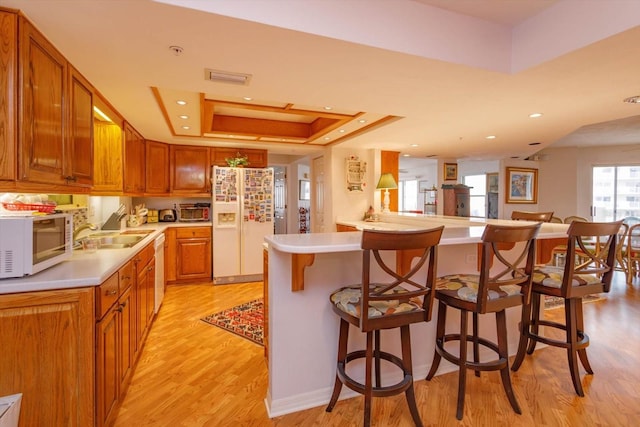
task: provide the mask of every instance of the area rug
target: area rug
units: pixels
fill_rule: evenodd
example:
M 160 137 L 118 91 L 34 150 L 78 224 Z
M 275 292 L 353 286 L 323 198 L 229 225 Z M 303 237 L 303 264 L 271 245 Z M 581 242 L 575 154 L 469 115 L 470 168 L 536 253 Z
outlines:
M 546 295 L 548 296 L 544 296 L 544 310 L 557 308 L 564 307 L 564 299 L 560 297 L 550 296 Z M 583 297 L 583 303 L 588 303 L 603 300 L 607 298 L 599 294 L 586 295 L 588 296 Z
M 261 298 L 207 316 L 201 320 L 207 323 L 221 328 L 225 330 L 247 339 L 259 345 L 263 345 L 263 321 L 264 323 L 263 299 Z

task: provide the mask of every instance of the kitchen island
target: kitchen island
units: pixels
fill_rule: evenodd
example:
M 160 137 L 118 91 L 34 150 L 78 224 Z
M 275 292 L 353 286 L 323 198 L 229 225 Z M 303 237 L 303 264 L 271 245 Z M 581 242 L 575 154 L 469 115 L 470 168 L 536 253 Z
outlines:
M 264 238 L 268 245 L 268 290 L 269 312 L 268 320 L 269 382 L 265 403 L 270 418 L 326 404 L 330 398 L 335 378 L 339 319 L 333 312 L 329 303 L 329 294 L 341 286 L 360 283 L 362 256 L 360 247 L 361 231 L 291 235 L 275 235 Z M 478 244 L 487 223 L 515 225 L 513 220 L 489 220 L 418 215 L 384 214 L 379 222 L 339 220 L 339 224 L 359 229 L 370 228 L 386 230 L 421 229 L 445 226 L 438 252 L 437 275 L 443 275 L 461 272 L 477 273 Z M 412 343 L 414 378 L 425 378 L 432 361 L 435 341 L 435 322 L 412 325 Z M 514 355 L 517 348 L 520 308 L 507 309 L 509 350 Z M 566 239 L 567 224 L 542 224 L 538 240 Z M 397 331 L 382 331 L 382 345 L 385 350 L 399 355 L 399 336 Z M 357 332 L 350 335 L 350 348 L 364 347 L 364 334 Z M 480 333 L 491 339 L 496 337 L 491 322 L 480 322 Z M 437 374 L 453 371 L 455 366 L 443 361 Z M 396 372 L 383 372 L 383 378 L 388 378 L 390 383 L 400 379 L 392 375 Z M 355 396 L 355 392 L 344 387 L 340 398 Z M 457 316 L 449 316 L 448 324 L 459 322 Z M 373 280 L 381 274 L 373 272 Z

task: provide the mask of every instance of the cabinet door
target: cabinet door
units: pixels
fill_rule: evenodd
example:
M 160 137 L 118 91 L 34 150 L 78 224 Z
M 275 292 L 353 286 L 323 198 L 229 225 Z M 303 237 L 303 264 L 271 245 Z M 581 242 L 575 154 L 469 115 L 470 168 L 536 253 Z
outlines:
M 70 117 L 68 122 L 70 126 L 69 135 L 69 151 L 65 154 L 66 168 L 64 174 L 69 184 L 90 187 L 93 183 L 93 96 L 94 90 L 90 83 L 76 70 L 69 65 L 70 109 Z
M 165 279 L 166 283 L 170 283 L 176 281 L 177 269 L 177 261 L 176 232 L 176 228 L 170 228 L 165 231 L 165 246 L 164 250 L 165 260 L 164 267 L 165 265 Z
M 146 303 L 146 308 L 147 328 L 149 329 L 153 320 L 154 315 L 155 297 L 155 257 L 152 257 L 150 261 L 146 267 L 147 272 Z
M 135 315 L 133 295 L 131 286 L 127 288 L 120 296 L 117 309 L 119 313 L 119 327 L 120 331 L 119 336 L 119 386 L 120 396 L 124 397 L 132 373 L 133 365 L 135 361 L 135 340 L 136 336 L 135 331 Z
M 16 179 L 16 123 L 15 116 L 17 109 L 16 82 L 17 76 L 17 14 L 0 11 L 0 180 L 8 180 L 12 181 Z
M 206 194 L 210 193 L 210 153 L 208 147 L 183 146 L 171 145 L 170 150 L 171 158 L 170 162 L 171 178 L 171 194 Z
M 139 353 L 142 347 L 142 343 L 146 337 L 148 324 L 146 314 L 148 310 L 147 306 L 148 302 L 147 296 L 147 292 L 149 276 L 147 272 L 146 265 L 138 264 L 136 267 L 137 274 L 136 287 L 136 332 L 137 352 Z
M 169 145 L 164 143 L 152 141 L 146 141 L 146 187 L 145 192 L 152 194 L 165 194 L 169 193 Z
M 54 184 L 63 184 L 65 181 L 63 177 L 64 167 L 63 159 L 65 140 L 65 95 L 67 91 L 67 61 L 26 19 L 20 17 L 19 29 L 20 35 L 20 52 L 19 83 L 20 92 L 19 103 L 19 121 L 21 128 L 19 135 L 20 179 L 24 180 Z
M 178 280 L 195 279 L 202 279 L 211 280 L 211 238 L 191 238 L 189 239 L 177 239 L 177 255 L 178 263 L 176 276 Z
M 118 305 L 112 307 L 96 326 L 96 388 L 97 420 L 96 424 L 98 427 L 108 425 L 115 414 L 115 410 L 118 405 L 119 395 L 120 374 L 118 369 L 120 350 L 120 331 Z
M 94 410 L 95 406 L 95 333 L 94 288 L 72 289 L 0 295 L 0 366 L 2 370 L 0 377 L 0 396 L 21 392 L 23 396 L 20 417 L 20 426 L 93 426 L 95 418 Z
M 104 115 L 94 114 L 93 130 L 94 134 L 93 143 L 94 159 L 93 192 L 97 192 L 111 194 L 118 194 L 123 192 L 123 119 L 103 100 L 98 96 L 94 96 L 94 104 Z
M 124 189 L 125 193 L 136 194 L 140 194 L 144 193 L 145 187 L 145 143 L 144 139 L 129 123 L 125 122 L 124 129 L 125 136 L 124 175 Z
M 267 150 L 255 149 L 247 149 L 233 148 L 217 147 L 212 149 L 211 158 L 212 156 L 211 164 L 218 166 L 227 166 L 226 158 L 231 158 L 239 156 L 246 156 L 249 163 L 248 167 L 255 168 L 266 168 L 268 164 L 268 154 Z

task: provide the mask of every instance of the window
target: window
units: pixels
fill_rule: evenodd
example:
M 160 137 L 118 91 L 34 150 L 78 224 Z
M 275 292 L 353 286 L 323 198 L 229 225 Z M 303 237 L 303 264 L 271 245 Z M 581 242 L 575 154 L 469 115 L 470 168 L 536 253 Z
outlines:
M 618 220 L 630 216 L 640 217 L 640 166 L 599 166 L 593 168 L 593 204 L 592 215 L 594 221 L 605 222 Z
M 486 201 L 486 174 L 482 174 L 480 175 L 473 175 L 463 176 L 463 184 L 473 188 L 470 188 L 470 217 L 480 217 L 485 218 L 487 210 Z
M 418 210 L 418 180 L 406 180 L 404 181 L 400 181 L 398 188 L 399 192 L 398 194 L 399 198 L 399 211 L 413 211 Z

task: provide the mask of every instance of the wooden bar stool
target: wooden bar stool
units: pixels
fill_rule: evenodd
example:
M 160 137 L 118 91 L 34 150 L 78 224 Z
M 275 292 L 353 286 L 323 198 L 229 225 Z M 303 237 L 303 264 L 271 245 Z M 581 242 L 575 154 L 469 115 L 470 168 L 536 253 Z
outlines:
M 326 411 L 331 412 L 337 401 L 343 384 L 364 396 L 364 426 L 370 426 L 371 398 L 389 396 L 404 392 L 415 426 L 422 426 L 414 395 L 411 353 L 410 324 L 430 320 L 434 296 L 433 286 L 435 279 L 437 249 L 444 226 L 429 230 L 409 231 L 363 231 L 361 246 L 363 250 L 362 284 L 340 288 L 330 296 L 331 307 L 340 318 L 340 326 L 335 387 Z M 402 358 L 381 350 L 380 341 L 380 329 L 400 328 Z M 381 373 L 381 359 L 391 362 L 402 370 L 403 378 L 398 384 L 382 386 Z M 366 349 L 346 353 L 350 323 L 366 334 Z M 346 373 L 346 364 L 360 358 L 365 358 L 365 384 L 360 383 Z M 383 283 L 370 280 L 373 269 L 381 269 L 389 279 Z M 395 268 L 382 259 L 382 251 L 395 251 Z M 401 261 L 407 252 L 413 258 L 418 257 L 418 261 L 405 269 Z M 426 277 L 419 282 L 415 276 L 426 263 Z M 372 376 L 375 367 L 375 385 L 373 385 Z
M 517 371 L 524 359 L 525 353 L 532 354 L 537 342 L 566 349 L 570 371 L 575 391 L 580 396 L 585 396 L 579 375 L 578 357 L 587 373 L 594 374 L 587 357 L 586 348 L 589 344 L 589 338 L 584 332 L 582 298 L 587 295 L 596 293 L 609 292 L 616 261 L 616 246 L 622 222 L 598 223 L 573 221 L 568 230 L 566 262 L 564 267 L 544 266 L 535 269 L 532 286 L 532 304 L 522 309 L 521 334 L 518 351 L 512 367 L 512 371 Z M 540 319 L 541 298 L 542 294 L 564 298 L 565 324 Z M 563 341 L 542 336 L 539 330 L 540 325 L 565 330 L 566 337 Z M 595 238 L 599 241 L 599 251 L 589 250 L 588 247 Z M 580 255 L 576 262 L 576 255 L 579 251 Z
M 459 367 L 459 378 L 457 408 L 456 418 L 460 421 L 463 417 L 467 369 L 472 369 L 478 377 L 481 371 L 490 371 L 499 370 L 503 386 L 511 405 L 516 413 L 520 415 L 521 411 L 512 388 L 509 373 L 506 316 L 506 308 L 529 304 L 531 279 L 535 260 L 535 238 L 540 227 L 540 223 L 522 226 L 509 226 L 487 225 L 482 236 L 481 267 L 479 275 L 469 274 L 450 275 L 439 278 L 436 285 L 436 297 L 438 301 L 438 313 L 435 351 L 432 365 L 426 379 L 431 380 L 437 371 L 442 357 Z M 478 325 L 478 314 L 495 313 L 497 333 L 497 344 L 479 336 Z M 460 332 L 445 334 L 446 316 L 448 307 L 460 310 Z M 498 359 L 480 362 L 480 345 L 497 353 Z M 451 341 L 459 341 L 459 350 L 457 355 L 445 350 L 445 344 Z M 467 359 L 467 342 L 472 343 L 473 353 L 473 362 Z M 468 313 L 472 313 L 472 334 L 467 333 Z M 494 271 L 498 273 L 491 275 L 492 263 Z

